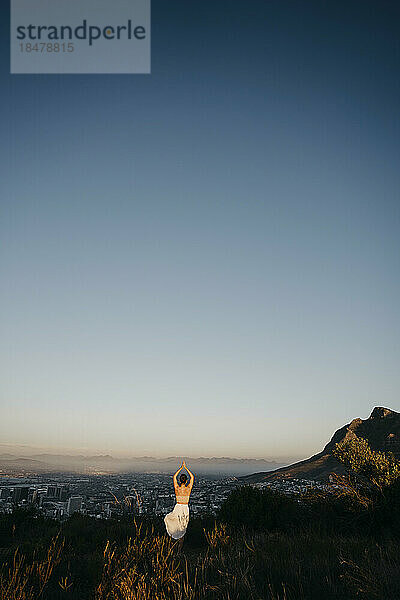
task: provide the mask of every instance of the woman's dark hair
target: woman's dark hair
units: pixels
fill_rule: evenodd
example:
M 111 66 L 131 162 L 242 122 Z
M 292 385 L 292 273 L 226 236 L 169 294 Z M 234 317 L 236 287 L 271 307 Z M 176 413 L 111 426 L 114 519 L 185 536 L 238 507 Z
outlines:
M 184 473 L 179 476 L 179 480 L 180 484 L 184 484 L 186 483 L 188 479 L 186 473 L 185 475 Z

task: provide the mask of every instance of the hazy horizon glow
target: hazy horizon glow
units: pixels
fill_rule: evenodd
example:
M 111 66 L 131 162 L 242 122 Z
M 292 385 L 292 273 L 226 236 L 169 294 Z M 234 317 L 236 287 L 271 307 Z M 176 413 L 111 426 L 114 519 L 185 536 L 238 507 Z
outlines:
M 265 2 L 254 0 L 245 7 L 225 0 L 215 3 L 152 0 L 152 74 L 148 76 L 9 76 L 8 8 L 1 6 L 0 105 L 2 134 L 0 192 L 0 320 L 0 438 L 3 443 L 56 448 L 84 448 L 112 454 L 168 456 L 305 457 L 321 450 L 336 429 L 356 417 L 367 418 L 375 405 L 400 409 L 400 340 L 399 64 L 397 29 L 400 8 L 393 2 Z
M 104 456 L 108 455 L 115 459 L 141 459 L 150 458 L 161 461 L 170 458 L 190 460 L 191 459 L 224 459 L 249 461 L 256 460 L 261 460 L 274 462 L 282 464 L 289 464 L 304 458 L 303 456 L 264 456 L 260 457 L 248 456 L 236 456 L 192 455 L 194 456 L 172 454 L 152 455 L 133 454 L 129 451 L 121 452 L 111 450 L 108 452 L 100 448 L 91 448 L 61 447 L 58 445 L 54 447 L 32 446 L 4 443 L 0 443 L 0 456 L 8 454 L 17 457 L 29 457 L 47 454 L 66 456 Z

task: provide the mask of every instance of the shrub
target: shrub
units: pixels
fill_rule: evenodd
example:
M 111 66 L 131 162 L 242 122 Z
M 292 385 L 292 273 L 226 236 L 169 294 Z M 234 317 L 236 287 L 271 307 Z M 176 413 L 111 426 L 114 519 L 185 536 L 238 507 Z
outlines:
M 374 486 L 381 488 L 391 485 L 400 475 L 400 463 L 391 452 L 372 451 L 367 441 L 361 438 L 354 438 L 352 439 L 346 439 L 336 445 L 333 451 L 334 456 L 354 473 L 363 476 Z
M 262 490 L 251 486 L 242 486 L 231 493 L 222 505 L 219 513 L 219 517 L 221 521 L 237 526 L 243 526 L 255 529 L 264 529 L 268 530 L 279 529 L 285 529 L 297 520 L 299 509 L 298 503 L 293 499 L 278 492 L 267 489 Z

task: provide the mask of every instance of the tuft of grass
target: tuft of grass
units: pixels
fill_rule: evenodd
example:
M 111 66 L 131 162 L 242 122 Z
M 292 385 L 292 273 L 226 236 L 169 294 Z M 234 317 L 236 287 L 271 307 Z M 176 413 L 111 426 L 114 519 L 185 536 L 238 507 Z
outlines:
M 204 527 L 203 529 L 206 540 L 210 548 L 215 549 L 220 546 L 226 546 L 229 542 L 230 537 L 227 532 L 227 525 L 223 523 L 219 523 L 215 522 L 212 529 L 207 531 Z
M 341 558 L 342 571 L 343 571 L 342 577 L 349 591 L 353 591 L 356 596 L 361 599 L 376 600 L 391 598 L 400 598 L 400 576 L 399 545 L 392 541 L 384 548 L 376 544 L 374 547 L 367 547 L 357 561 L 354 558 L 346 557 Z
M 0 598 L 7 600 L 40 600 L 53 574 L 55 567 L 60 563 L 64 543 L 57 535 L 51 542 L 44 557 L 40 558 L 34 554 L 30 561 L 17 549 L 14 554 L 12 564 L 6 563 L 0 572 Z
M 143 525 L 134 521 L 135 535 L 127 540 L 126 544 L 122 549 L 111 543 L 107 542 L 104 552 L 104 564 L 102 578 L 95 592 L 95 600 L 143 600 L 148 598 L 161 599 L 173 597 L 175 589 L 179 586 L 182 576 L 175 550 L 177 544 L 172 542 L 170 538 L 165 535 L 156 534 L 154 527 L 144 530 Z

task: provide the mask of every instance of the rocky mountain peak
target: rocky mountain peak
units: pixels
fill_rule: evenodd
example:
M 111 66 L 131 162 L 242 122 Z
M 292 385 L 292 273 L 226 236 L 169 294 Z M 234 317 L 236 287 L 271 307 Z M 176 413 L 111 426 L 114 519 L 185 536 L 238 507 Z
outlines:
M 372 412 L 370 416 L 370 419 L 380 419 L 393 416 L 397 413 L 387 408 L 383 407 L 375 407 Z
M 301 478 L 318 480 L 326 480 L 331 473 L 346 473 L 345 467 L 334 458 L 333 451 L 337 443 L 346 440 L 361 438 L 366 440 L 373 451 L 392 452 L 396 458 L 400 460 L 400 413 L 384 407 L 375 407 L 367 419 L 356 418 L 336 431 L 323 450 L 310 458 L 288 466 L 269 472 L 259 473 L 243 478 L 247 482 L 255 482 L 269 480 L 277 478 Z

